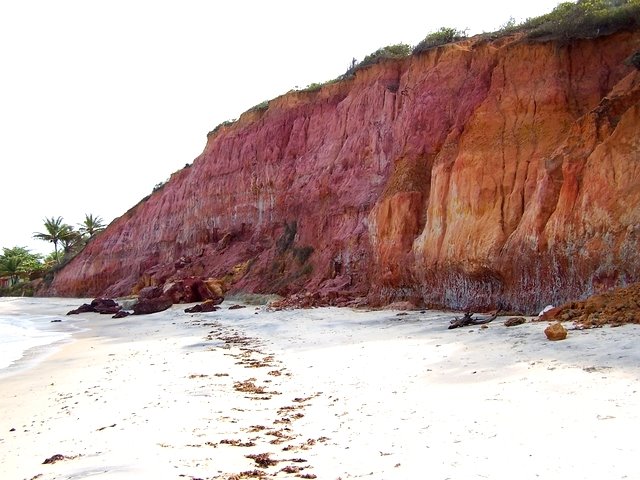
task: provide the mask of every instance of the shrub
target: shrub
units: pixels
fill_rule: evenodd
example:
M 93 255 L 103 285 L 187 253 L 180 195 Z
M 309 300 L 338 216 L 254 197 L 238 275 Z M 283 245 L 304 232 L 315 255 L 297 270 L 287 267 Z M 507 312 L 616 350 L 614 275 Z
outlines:
M 438 30 L 430 33 L 419 43 L 414 47 L 413 52 L 415 55 L 429 50 L 435 47 L 449 43 L 455 42 L 467 38 L 466 30 L 459 30 L 449 27 L 442 27 Z
M 543 41 L 555 39 L 581 39 L 609 35 L 618 31 L 626 29 L 630 30 L 640 28 L 640 0 L 580 0 L 576 3 L 565 2 L 560 4 L 550 13 L 526 21 L 519 27 L 528 32 L 528 38 Z
M 266 100 L 262 102 L 256 105 L 255 105 L 248 110 L 248 112 L 256 111 L 263 112 L 261 111 L 266 111 L 269 107 L 269 100 Z
M 232 125 L 236 122 L 236 119 L 231 119 L 233 120 L 228 120 L 221 123 L 216 126 L 212 131 L 208 132 L 207 136 L 210 136 L 218 132 L 221 128 L 226 127 Z
M 378 63 L 384 60 L 403 58 L 409 56 L 412 51 L 411 46 L 403 43 L 400 43 L 383 47 L 368 55 L 360 62 L 358 63 L 354 60 L 349 68 L 342 77 L 343 78 L 349 77 L 359 70 Z
M 0 288 L 0 297 L 19 297 L 32 297 L 34 294 L 34 287 L 32 283 L 28 282 L 21 282 L 9 287 Z

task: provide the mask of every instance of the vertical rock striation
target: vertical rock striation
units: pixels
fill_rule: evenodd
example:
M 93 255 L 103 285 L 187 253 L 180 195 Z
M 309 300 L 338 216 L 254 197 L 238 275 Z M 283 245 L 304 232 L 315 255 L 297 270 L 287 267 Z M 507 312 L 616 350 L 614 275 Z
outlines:
M 567 43 L 528 43 L 516 36 L 491 41 L 475 38 L 396 61 L 389 61 L 358 71 L 355 77 L 311 92 L 292 92 L 271 101 L 267 109 L 246 112 L 237 122 L 210 133 L 205 149 L 192 165 L 174 174 L 164 186 L 114 222 L 56 276 L 47 293 L 79 296 L 128 294 L 134 289 L 187 276 L 216 277 L 233 274 L 233 289 L 284 294 L 311 291 L 321 301 L 333 303 L 345 298 L 365 297 L 371 305 L 407 299 L 429 305 L 473 309 L 497 307 L 533 311 L 543 306 L 640 280 L 640 72 L 624 60 L 640 49 L 640 34 L 627 32 L 601 38 Z

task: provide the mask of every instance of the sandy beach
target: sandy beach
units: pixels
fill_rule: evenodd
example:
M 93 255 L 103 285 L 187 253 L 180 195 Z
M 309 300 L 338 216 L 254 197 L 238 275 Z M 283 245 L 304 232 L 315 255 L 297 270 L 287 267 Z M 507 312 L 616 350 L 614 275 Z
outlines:
M 272 312 L 260 305 L 231 310 L 227 301 L 218 312 L 187 314 L 182 304 L 157 314 L 117 319 L 90 313 L 64 318 L 59 328 L 74 328 L 72 339 L 32 355 L 0 374 L 0 478 L 8 480 L 105 478 L 204 479 L 274 478 L 463 479 L 604 479 L 640 478 L 635 436 L 640 424 L 640 325 L 570 331 L 567 340 L 550 343 L 543 333 L 546 323 L 532 323 L 506 328 L 501 317 L 486 326 L 446 330 L 452 314 L 440 312 L 360 311 L 332 308 Z M 84 301 L 75 299 L 17 299 L 0 304 L 7 314 L 13 311 L 63 315 Z

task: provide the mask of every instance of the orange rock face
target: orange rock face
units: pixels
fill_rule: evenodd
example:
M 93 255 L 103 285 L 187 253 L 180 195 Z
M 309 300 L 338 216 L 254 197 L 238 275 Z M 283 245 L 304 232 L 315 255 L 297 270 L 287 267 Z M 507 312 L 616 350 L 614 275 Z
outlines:
M 232 290 L 313 295 L 319 302 L 338 303 L 357 297 L 373 305 L 399 301 L 469 310 L 498 308 L 536 313 L 541 308 L 640 279 L 640 72 L 623 61 L 640 48 L 640 34 L 625 32 L 614 36 L 568 43 L 527 43 L 514 36 L 492 41 L 472 39 L 397 61 L 388 61 L 357 72 L 356 77 L 312 92 L 293 92 L 271 101 L 267 110 L 244 113 L 238 122 L 210 134 L 204 151 L 191 166 L 175 173 L 164 187 L 115 221 L 56 276 L 47 294 L 84 296 L 129 294 L 133 289 L 191 276 L 228 279 Z

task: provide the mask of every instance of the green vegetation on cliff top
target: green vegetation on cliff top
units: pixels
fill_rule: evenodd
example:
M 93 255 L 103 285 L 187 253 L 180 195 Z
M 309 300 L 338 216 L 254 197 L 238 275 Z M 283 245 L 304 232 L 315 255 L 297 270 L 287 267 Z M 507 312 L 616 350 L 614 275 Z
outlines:
M 537 17 L 529 18 L 518 25 L 512 18 L 497 31 L 481 35 L 493 39 L 517 33 L 524 33 L 523 41 L 554 41 L 567 42 L 573 40 L 594 38 L 611 34 L 623 30 L 634 30 L 640 28 L 640 0 L 579 0 L 575 2 L 562 2 L 550 13 Z M 442 27 L 436 31 L 428 33 L 425 38 L 414 47 L 403 43 L 382 47 L 368 55 L 359 63 L 355 58 L 345 73 L 334 79 L 320 83 L 313 83 L 302 89 L 291 91 L 303 93 L 313 93 L 318 91 L 324 86 L 352 78 L 358 71 L 387 60 L 399 59 L 414 55 L 419 55 L 440 46 L 456 42 L 467 38 L 466 30 L 461 30 L 451 27 Z M 264 112 L 268 110 L 270 101 L 265 101 L 251 108 L 246 112 Z M 207 134 L 209 136 L 215 134 L 222 128 L 234 124 L 237 120 L 228 120 L 220 124 Z

